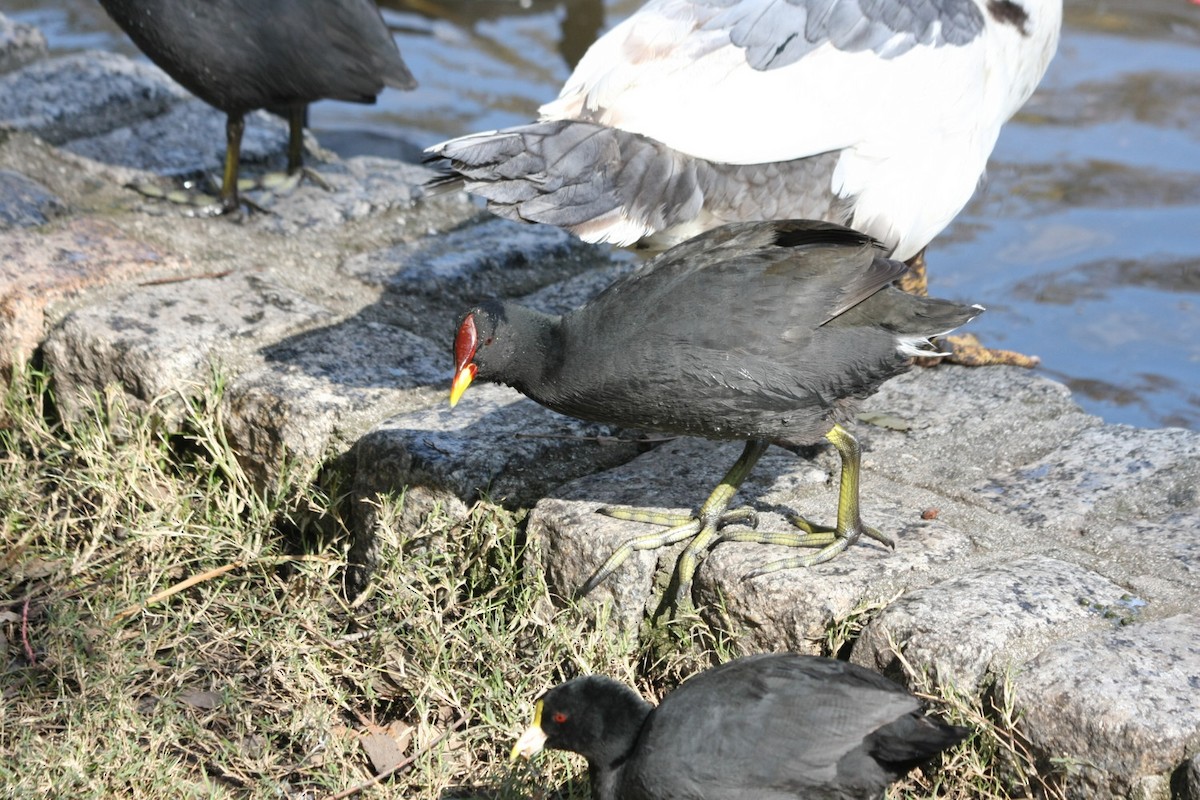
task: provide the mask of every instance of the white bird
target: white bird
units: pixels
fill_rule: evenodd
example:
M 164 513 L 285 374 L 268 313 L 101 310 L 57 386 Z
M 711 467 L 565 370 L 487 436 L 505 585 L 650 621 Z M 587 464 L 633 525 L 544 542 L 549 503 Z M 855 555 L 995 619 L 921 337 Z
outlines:
M 1032 95 L 1055 51 L 1061 26 L 1063 0 L 652 0 L 593 44 L 555 100 L 540 108 L 541 122 L 453 139 L 429 148 L 429 159 L 449 172 L 434 184 L 463 185 L 502 217 L 562 226 L 587 241 L 662 249 L 729 221 L 808 217 L 849 225 L 882 241 L 896 260 L 918 261 L 926 245 L 949 224 L 974 193 L 1002 126 Z

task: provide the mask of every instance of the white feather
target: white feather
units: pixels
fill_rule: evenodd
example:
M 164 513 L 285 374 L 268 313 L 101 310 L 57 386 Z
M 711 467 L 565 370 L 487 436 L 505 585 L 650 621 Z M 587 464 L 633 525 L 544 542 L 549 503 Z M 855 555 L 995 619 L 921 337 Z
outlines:
M 1017 0 L 1028 17 L 1021 23 L 995 19 L 988 10 L 989 0 L 973 0 L 984 20 L 981 33 L 964 45 L 912 45 L 912 36 L 898 34 L 873 50 L 843 51 L 826 41 L 785 66 L 756 70 L 724 26 L 730 7 L 689 0 L 652 0 L 593 44 L 565 84 L 558 98 L 541 108 L 542 119 L 587 120 L 650 137 L 681 153 L 724 164 L 752 164 L 789 161 L 825 153 L 840 154 L 829 186 L 811 188 L 844 200 L 853 226 L 887 243 L 896 259 L 909 260 L 945 228 L 973 194 L 1002 126 L 1033 92 L 1057 46 L 1063 0 Z M 702 208 L 696 218 L 660 232 L 618 210 L 573 229 L 587 241 L 670 244 L 724 221 Z M 735 17 L 803 22 L 803 15 L 780 13 L 782 0 L 737 0 Z M 781 48 L 798 33 L 783 26 L 776 33 Z M 883 0 L 902 5 L 910 0 Z
M 1027 0 L 1029 36 L 986 15 L 985 0 L 976 0 L 987 20 L 983 34 L 965 46 L 916 46 L 890 59 L 869 51 L 845 52 L 825 43 L 790 65 L 764 71 L 751 68 L 745 51 L 731 43 L 728 32 L 703 27 L 721 8 L 681 0 L 653 0 L 591 46 L 556 100 L 540 108 L 543 119 L 588 119 L 651 137 L 683 153 L 717 162 L 743 164 L 785 161 L 832 151 L 843 151 L 829 191 L 853 201 L 852 225 L 893 245 L 895 258 L 906 259 L 914 255 L 951 221 L 972 195 L 1003 124 L 1031 95 L 1056 48 L 1061 19 L 1061 0 Z M 775 0 L 739 0 L 743 4 L 767 5 Z

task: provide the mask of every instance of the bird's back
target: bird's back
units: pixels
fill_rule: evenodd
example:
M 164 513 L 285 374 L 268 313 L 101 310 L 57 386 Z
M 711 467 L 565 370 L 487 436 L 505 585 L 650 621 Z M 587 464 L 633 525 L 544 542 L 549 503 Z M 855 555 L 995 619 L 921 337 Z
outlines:
M 902 772 L 962 738 L 962 730 L 929 721 L 923 726 L 942 735 L 923 735 L 921 704 L 901 687 L 872 672 L 838 661 L 788 654 L 769 654 L 736 660 L 694 677 L 669 695 L 650 717 L 638 742 L 637 754 L 624 772 L 623 786 L 627 800 L 656 800 L 684 796 L 715 800 L 873 797 Z M 911 734 L 920 740 L 905 751 L 910 757 L 905 763 L 881 762 L 872 754 L 881 730 L 894 729 L 890 745 Z
M 150 59 L 200 99 L 226 112 L 242 113 L 263 107 L 283 108 L 325 99 L 371 103 L 385 85 L 409 89 L 416 85 L 372 0 L 100 0 L 108 12 Z
M 903 271 L 903 266 L 882 258 L 880 249 L 865 236 L 838 226 L 809 222 L 734 224 L 705 234 L 665 254 L 615 283 L 588 305 L 563 319 L 564 352 L 554 386 L 570 387 L 567 395 L 538 399 L 569 414 L 619 424 L 718 439 L 764 438 L 802 444 L 817 440 L 845 415 L 851 402 L 873 392 L 881 382 L 908 368 L 907 359 L 896 350 L 896 334 L 859 312 L 852 323 L 839 320 Z

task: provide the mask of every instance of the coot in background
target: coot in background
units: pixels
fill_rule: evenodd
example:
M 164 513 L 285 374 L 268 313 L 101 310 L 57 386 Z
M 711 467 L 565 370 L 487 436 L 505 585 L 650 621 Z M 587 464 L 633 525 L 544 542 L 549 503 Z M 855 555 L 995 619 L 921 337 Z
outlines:
M 218 214 L 239 208 L 237 179 L 244 114 L 264 107 L 285 116 L 289 122 L 288 170 L 292 173 L 302 165 L 303 131 L 307 104 L 324 98 L 371 104 L 385 86 L 412 90 L 416 85 L 373 0 L 99 0 L 109 14 L 149 58 L 197 97 L 227 114 L 227 142 Z
M 529 757 L 544 748 L 572 751 L 587 758 L 593 797 L 602 800 L 663 800 L 686 797 L 698 800 L 758 800 L 792 798 L 878 798 L 889 783 L 963 739 L 969 731 L 925 715 L 919 702 L 903 688 L 871 671 L 841 661 L 786 653 L 758 655 L 733 660 L 688 679 L 654 708 L 630 688 L 603 676 L 580 677 L 550 689 L 536 703 L 533 724 L 513 747 L 513 755 Z
M 836 527 L 803 524 L 804 533 L 723 532 L 723 538 L 821 548 L 813 555 L 784 559 L 764 566 L 751 575 L 828 561 L 864 535 L 890 545 L 890 540 L 860 520 L 858 489 L 860 454 L 856 440 L 840 425 L 852 415 L 856 402 L 874 393 L 884 381 L 909 369 L 912 355 L 930 355 L 929 337 L 947 332 L 977 315 L 982 308 L 907 294 L 890 285 L 907 267 L 885 257 L 886 247 L 861 233 L 830 223 L 811 221 L 772 221 L 731 224 L 705 233 L 662 254 L 618 280 L 584 306 L 561 317 L 543 314 L 510 302 L 489 301 L 466 313 L 454 341 L 456 373 L 449 401 L 454 405 L 474 379 L 505 383 L 552 410 L 582 419 L 674 434 L 747 441 L 744 452 L 694 517 L 659 519 L 669 530 L 636 538 L 619 548 L 581 590 L 584 594 L 613 572 L 632 550 L 651 549 L 692 538 L 679 560 L 679 598 L 688 598 L 698 557 L 713 541 L 723 523 L 745 519 L 745 513 L 726 512 L 737 489 L 769 444 L 806 445 L 828 438 L 841 455 L 842 471 Z M 643 513 L 616 511 L 616 515 L 645 520 Z
M 431 157 L 453 173 L 445 180 L 486 198 L 492 211 L 508 218 L 563 226 L 586 240 L 660 249 L 721 224 L 740 220 L 810 218 L 844 223 L 883 241 L 893 257 L 920 265 L 924 248 L 961 210 L 975 189 L 1002 126 L 1032 94 L 1057 47 L 1063 0 L 881 0 L 871 3 L 836 0 L 653 0 L 593 44 L 554 101 L 542 106 L 540 123 L 454 139 L 428 149 Z

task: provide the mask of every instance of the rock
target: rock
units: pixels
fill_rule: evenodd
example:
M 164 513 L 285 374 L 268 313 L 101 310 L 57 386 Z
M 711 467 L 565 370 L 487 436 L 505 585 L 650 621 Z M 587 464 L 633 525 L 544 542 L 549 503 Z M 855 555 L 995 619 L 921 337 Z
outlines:
M 0 13 L 0 75 L 14 71 L 32 62 L 45 57 L 48 51 L 46 38 L 41 31 L 32 26 L 15 22 L 4 15 Z
M 1194 508 L 1154 520 L 1144 519 L 1088 526 L 1086 530 L 1070 538 L 1071 549 L 1061 551 L 1062 555 L 1103 573 L 1143 597 L 1152 598 L 1159 614 L 1177 613 L 1195 608 L 1200 575 L 1200 512 Z
M 296 189 L 281 195 L 266 197 L 261 193 L 254 193 L 254 197 L 274 213 L 254 216 L 253 224 L 261 230 L 284 236 L 291 236 L 304 231 L 325 231 L 344 230 L 347 224 L 371 220 L 378 224 L 386 221 L 390 238 L 402 237 L 416 239 L 475 216 L 475 210 L 460 196 L 437 198 L 430 202 L 422 202 L 421 184 L 432 176 L 432 172 L 424 167 L 371 157 L 361 157 L 342 161 L 309 165 L 309 169 L 317 173 L 328 188 L 320 187 L 306 177 Z
M 349 447 L 383 418 L 445 401 L 445 393 L 432 388 L 445 380 L 445 350 L 403 329 L 358 318 L 293 336 L 261 349 L 254 357 L 257 364 L 250 365 L 232 380 L 225 396 L 227 433 L 244 467 L 261 483 L 270 483 L 285 465 L 304 474 L 343 455 Z
M 977 492 L 992 508 L 1020 519 L 1027 527 L 1076 533 L 1087 538 L 1091 529 L 1107 528 L 1119 522 L 1142 518 L 1155 518 L 1198 506 L 1200 497 L 1200 433 L 1179 429 L 1144 430 L 1118 425 L 1106 425 L 1083 430 L 1057 450 L 1006 475 L 978 485 Z
M 467 226 L 444 235 L 401 244 L 348 259 L 339 270 L 343 275 L 384 290 L 379 312 L 390 321 L 420 333 L 438 332 L 450 353 L 457 324 L 472 303 L 492 297 L 518 297 L 577 274 L 595 263 L 595 254 L 561 230 L 547 226 L 532 226 L 491 218 L 479 224 Z
M 156 116 L 190 96 L 159 69 L 112 53 L 90 51 L 37 61 L 15 72 L 0 77 L 0 125 L 36 134 L 48 142 L 57 145 L 77 139 L 94 136 Z
M 236 375 L 251 352 L 286 335 L 330 320 L 333 313 L 296 293 L 253 274 L 218 274 L 139 288 L 110 300 L 73 311 L 51 333 L 44 345 L 46 367 L 54 374 L 60 406 L 68 416 L 83 410 L 89 398 L 113 383 L 125 392 L 132 407 L 146 409 L 153 404 L 169 426 L 179 421 L 184 399 L 204 394 L 216 374 Z
M 376 561 L 376 518 L 371 501 L 380 493 L 400 493 L 422 510 L 440 506 L 465 514 L 467 504 L 482 496 L 515 507 L 529 506 L 556 485 L 628 460 L 637 453 L 637 444 L 615 438 L 611 428 L 579 421 L 550 412 L 506 387 L 483 385 L 473 388 L 453 411 L 442 394 L 438 405 L 394 417 L 377 426 L 359 440 L 347 458 L 354 479 L 351 495 L 355 498 L 354 541 L 351 551 L 351 564 L 361 565 L 349 584 L 359 589 Z
M 76 135 L 67 140 L 63 149 L 102 163 L 127 167 L 174 178 L 197 178 L 207 174 L 212 175 L 218 190 L 226 149 L 226 114 L 187 94 L 147 118 L 136 117 L 92 135 Z M 288 127 L 284 120 L 264 111 L 257 111 L 246 115 L 241 151 L 242 178 L 250 175 L 254 166 L 271 162 L 280 169 L 285 165 Z
M 860 415 L 865 420 L 879 419 L 879 425 L 857 425 L 852 430 L 864 446 L 867 465 L 898 480 L 974 503 L 981 481 L 1043 457 L 1087 428 L 1098 426 L 1102 421 L 1085 413 L 1071 399 L 1067 388 L 1031 371 L 1014 367 L 978 369 L 946 365 L 915 369 L 884 384 L 878 393 L 864 401 Z
M 1106 629 L 1135 620 L 1144 602 L 1100 575 L 1076 565 L 1038 555 L 978 570 L 905 594 L 870 621 L 852 650 L 851 661 L 903 679 L 904 671 L 897 663 L 897 650 L 914 669 L 927 671 L 938 686 L 950 686 L 970 694 L 1058 641 L 1095 629 Z
M 1181 763 L 1195 757 L 1200 731 L 1200 616 L 1185 613 L 1171 618 L 1090 633 L 1047 649 L 1021 669 L 1008 686 L 1012 701 L 1023 716 L 1022 728 L 1035 755 L 1043 760 L 1062 759 L 1066 766 L 1069 796 L 1096 798 L 1135 796 L 1154 784 L 1166 785 Z
M 163 277 L 177 274 L 190 264 L 186 259 L 159 251 L 143 242 L 130 239 L 110 224 L 91 219 L 76 219 L 51 232 L 19 230 L 0 232 L 0 369 L 6 369 L 29 358 L 48 331 L 48 316 L 56 305 L 65 305 L 87 290 L 136 277 Z
M 695 596 L 703 614 L 724 615 L 713 623 L 737 633 L 746 649 L 781 647 L 816 653 L 826 625 L 835 617 L 849 612 L 863 597 L 890 593 L 913 581 L 932 580 L 940 564 L 947 567 L 970 552 L 970 538 L 946 524 L 925 524 L 895 503 L 874 503 L 874 495 L 864 495 L 863 515 L 872 524 L 898 539 L 894 553 L 865 538 L 842 559 L 811 570 L 789 570 L 742 581 L 750 570 L 798 551 L 784 547 L 732 542 L 718 544 L 702 562 L 696 575 Z M 617 505 L 678 513 L 693 513 L 741 453 L 742 444 L 678 438 L 622 467 L 569 484 L 537 504 L 529 523 L 529 538 L 537 543 L 551 590 L 570 598 L 616 548 L 629 539 L 663 530 L 643 523 L 612 519 L 594 512 L 600 506 Z M 760 530 L 792 531 L 781 512 L 796 511 L 817 522 L 832 522 L 835 515 L 837 458 L 824 454 L 814 462 L 773 448 L 764 455 L 742 487 L 734 504 L 746 503 L 758 512 Z M 658 612 L 682 546 L 633 554 L 616 573 L 592 592 L 589 601 L 612 604 L 612 617 L 631 630 L 643 614 Z M 916 508 L 928 502 L 928 495 L 913 503 Z M 874 479 L 863 481 L 879 489 Z
M 45 224 L 66 211 L 64 202 L 39 183 L 15 171 L 0 169 L 0 231 L 21 227 L 34 227 Z

